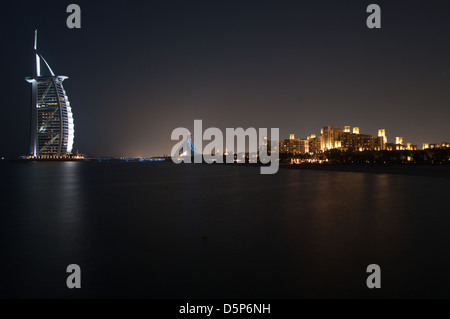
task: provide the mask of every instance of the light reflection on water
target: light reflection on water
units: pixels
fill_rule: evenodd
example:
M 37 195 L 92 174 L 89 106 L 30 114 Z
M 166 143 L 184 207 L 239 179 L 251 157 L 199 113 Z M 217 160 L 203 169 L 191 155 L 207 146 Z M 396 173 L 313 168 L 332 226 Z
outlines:
M 105 163 L 57 162 L 53 163 L 10 163 L 0 166 L 2 174 L 2 212 L 0 218 L 0 233 L 4 256 L 1 271 L 9 274 L 0 291 L 0 297 L 251 297 L 304 298 L 327 297 L 449 297 L 450 278 L 447 273 L 450 263 L 447 245 L 450 237 L 447 227 L 450 221 L 446 199 L 449 183 L 447 179 L 408 176 L 282 169 L 275 175 L 260 175 L 257 168 L 235 166 L 175 165 L 164 163 Z M 74 293 L 65 288 L 65 267 L 72 262 L 80 264 L 83 274 L 83 289 Z M 373 292 L 365 287 L 365 269 L 369 263 L 378 263 L 382 268 L 383 289 Z

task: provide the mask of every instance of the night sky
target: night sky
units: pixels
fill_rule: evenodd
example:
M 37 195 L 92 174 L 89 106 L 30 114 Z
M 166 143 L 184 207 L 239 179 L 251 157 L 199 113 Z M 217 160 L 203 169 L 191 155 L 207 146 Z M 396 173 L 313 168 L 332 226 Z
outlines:
M 424 142 L 450 142 L 449 116 L 450 90 L 450 1 L 364 1 L 360 0 L 298 1 L 192 1 L 10 1 L 1 5 L 2 61 L 0 123 L 0 156 L 12 158 L 29 153 L 29 112 L 32 86 L 23 79 L 33 73 L 33 41 L 35 28 L 39 31 L 38 48 L 56 74 L 70 76 L 64 83 L 73 110 L 75 122 L 75 140 L 74 149 L 91 156 L 144 156 L 168 154 L 175 142 L 170 140 L 171 131 L 180 126 L 192 129 L 194 119 L 202 119 L 204 127 L 280 127 L 280 137 L 287 138 L 291 132 L 301 139 L 313 133 L 318 135 L 322 126 L 359 126 L 361 133 L 376 135 L 379 128 L 385 128 L 390 143 L 398 136 L 421 147 Z M 75 2 L 81 6 L 81 29 L 68 29 L 66 25 L 66 6 Z M 380 4 L 382 11 L 382 29 L 368 29 L 366 8 L 371 3 Z

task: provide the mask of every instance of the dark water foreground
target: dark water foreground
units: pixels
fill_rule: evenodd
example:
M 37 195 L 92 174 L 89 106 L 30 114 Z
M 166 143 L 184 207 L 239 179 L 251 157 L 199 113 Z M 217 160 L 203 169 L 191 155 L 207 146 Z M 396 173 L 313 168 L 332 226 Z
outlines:
M 1 163 L 0 264 L 0 298 L 26 297 L 77 298 L 103 297 L 186 298 L 368 298 L 373 297 L 396 298 L 450 298 L 450 293 L 450 179 L 429 177 L 308 170 L 282 169 L 275 175 L 260 175 L 257 167 L 198 165 L 176 165 L 169 163 L 110 163 L 80 162 Z M 366 287 L 366 266 L 373 263 L 380 264 L 382 271 L 382 288 L 375 291 Z M 71 290 L 66 287 L 66 266 L 74 263 L 80 265 L 82 273 L 82 289 Z
M 431 177 L 450 178 L 450 165 L 441 165 L 419 164 L 384 165 L 370 164 L 365 165 L 357 164 L 298 164 L 294 165 L 288 164 L 281 164 L 280 168 L 299 169 L 309 169 L 318 170 L 365 173 L 382 174 L 395 174 L 399 175 L 422 176 Z

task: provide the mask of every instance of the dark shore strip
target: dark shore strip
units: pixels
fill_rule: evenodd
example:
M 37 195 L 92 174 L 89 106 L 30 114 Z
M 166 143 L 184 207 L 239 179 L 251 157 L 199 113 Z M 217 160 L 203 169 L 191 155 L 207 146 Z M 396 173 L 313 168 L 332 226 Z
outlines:
M 334 171 L 345 172 L 362 173 L 385 174 L 393 174 L 404 175 L 433 177 L 450 178 L 450 165 L 407 165 L 409 164 L 401 165 L 365 165 L 351 164 L 347 165 L 343 164 L 281 164 L 279 168 L 298 169 L 320 170 L 329 171 Z

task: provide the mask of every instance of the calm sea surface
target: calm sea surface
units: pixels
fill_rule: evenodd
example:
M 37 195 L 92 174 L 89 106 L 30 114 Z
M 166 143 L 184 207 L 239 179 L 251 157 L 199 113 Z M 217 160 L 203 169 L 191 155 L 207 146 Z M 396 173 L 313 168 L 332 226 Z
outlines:
M 0 297 L 53 298 L 127 297 L 158 298 L 361 298 L 450 297 L 450 179 L 441 178 L 325 171 L 280 169 L 276 175 L 260 175 L 258 168 L 231 165 L 225 166 L 161 163 L 121 163 L 75 162 L 29 163 L 0 163 L 1 192 L 0 209 Z M 371 290 L 366 287 L 366 267 L 371 263 L 380 264 L 382 289 Z M 82 288 L 70 290 L 66 286 L 66 267 L 70 264 L 80 264 Z

